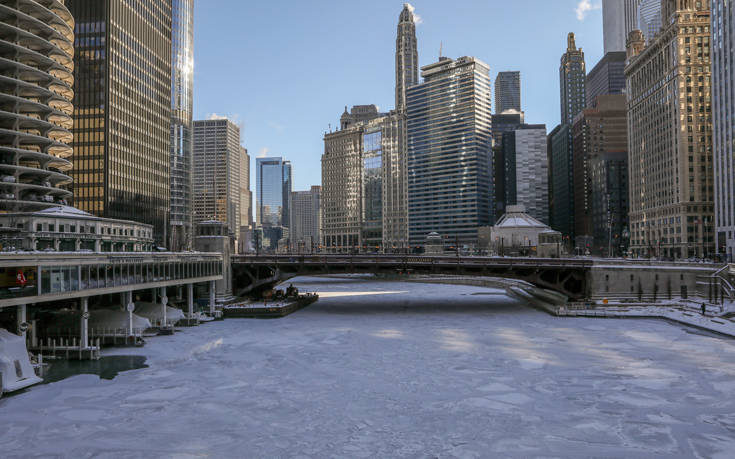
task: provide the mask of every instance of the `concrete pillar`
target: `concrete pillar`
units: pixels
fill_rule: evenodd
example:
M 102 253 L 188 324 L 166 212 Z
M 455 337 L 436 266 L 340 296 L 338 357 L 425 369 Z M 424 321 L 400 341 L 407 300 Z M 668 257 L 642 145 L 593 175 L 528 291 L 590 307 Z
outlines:
M 151 301 L 152 303 L 156 303 L 157 299 L 157 290 L 158 289 L 155 288 L 151 289 Z M 161 288 L 162 295 L 165 296 L 165 288 Z
M 102 243 L 101 239 L 95 239 L 94 243 L 95 251 L 96 252 L 101 252 L 102 250 Z
M 88 297 L 82 297 L 81 300 L 81 330 L 80 345 L 83 350 L 89 347 L 88 318 L 89 320 L 88 303 Z
M 17 306 L 17 329 L 19 335 L 25 337 L 26 335 L 26 331 L 21 329 L 21 325 L 27 323 L 27 305 L 24 304 Z
M 188 316 L 189 318 L 193 318 L 194 314 L 193 306 L 194 296 L 193 289 L 194 285 L 192 284 L 187 284 L 187 296 L 188 312 Z
M 168 299 L 166 295 L 166 289 L 165 287 L 161 287 L 161 292 L 162 314 L 162 322 L 161 326 L 166 326 L 167 324 L 167 305 Z
M 132 295 L 133 291 L 126 291 L 125 294 L 125 302 L 128 314 L 129 326 L 129 336 L 133 336 L 133 317 L 134 305 Z
M 75 250 L 78 251 L 81 249 L 81 242 L 83 242 L 79 239 L 75 239 Z
M 213 280 L 209 282 L 209 301 L 210 313 L 214 318 L 215 310 L 215 301 L 216 285 L 216 281 Z

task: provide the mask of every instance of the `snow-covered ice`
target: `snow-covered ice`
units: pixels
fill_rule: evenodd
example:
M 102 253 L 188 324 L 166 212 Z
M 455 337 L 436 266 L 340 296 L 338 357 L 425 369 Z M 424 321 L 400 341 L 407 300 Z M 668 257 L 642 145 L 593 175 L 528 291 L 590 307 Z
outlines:
M 308 458 L 345 457 L 477 458 L 482 457 L 734 457 L 735 449 L 735 341 L 655 320 L 556 318 L 530 308 L 495 291 L 477 287 L 369 281 L 354 279 L 301 278 L 293 282 L 299 290 L 324 292 L 319 302 L 286 318 L 274 320 L 230 319 L 151 339 L 142 349 L 116 349 L 106 355 L 146 355 L 148 368 L 120 373 L 113 381 L 90 375 L 79 375 L 0 400 L 0 457 L 291 457 Z

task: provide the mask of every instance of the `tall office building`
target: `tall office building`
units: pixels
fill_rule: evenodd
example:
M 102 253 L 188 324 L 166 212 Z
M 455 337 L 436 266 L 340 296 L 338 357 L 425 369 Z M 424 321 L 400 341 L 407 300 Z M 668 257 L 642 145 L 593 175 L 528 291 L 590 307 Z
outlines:
M 192 150 L 193 74 L 194 57 L 193 48 L 193 18 L 194 0 L 172 0 L 172 42 L 171 82 L 170 175 L 170 193 L 171 197 L 170 210 L 169 239 L 168 246 L 171 250 L 178 251 L 190 247 L 192 242 L 192 225 L 191 190 L 192 182 L 191 173 L 193 161 Z
M 25 0 L 3 3 L 0 19 L 0 28 L 6 41 L 0 49 L 3 71 L 0 81 L 0 189 L 0 210 L 17 212 L 34 211 L 65 204 L 72 194 L 61 187 L 72 183 L 68 173 L 71 168 L 72 114 L 74 55 L 74 20 L 62 2 L 40 2 Z M 47 27 L 49 17 L 53 23 Z
M 395 65 L 396 78 L 395 93 L 395 108 L 397 112 L 401 113 L 405 111 L 406 107 L 406 92 L 408 88 L 414 85 L 418 82 L 418 75 L 419 65 L 417 47 L 415 20 L 413 13 L 413 8 L 409 3 L 405 3 L 399 17 L 399 22 L 397 27 L 397 31 Z
M 715 212 L 717 232 L 717 253 L 733 263 L 735 255 L 735 82 L 735 6 L 732 1 L 714 0 L 712 4 L 712 77 L 714 163 L 715 187 Z
M 632 51 L 627 71 L 630 183 L 631 250 L 637 255 L 662 256 L 678 258 L 711 256 L 715 247 L 713 214 L 714 198 L 710 77 L 710 11 L 708 2 L 668 1 L 662 3 L 663 12 L 662 21 L 668 24 L 651 44 L 637 54 Z
M 495 114 L 501 114 L 508 110 L 521 111 L 521 76 L 519 71 L 498 72 L 495 82 Z
M 625 27 L 625 35 L 624 35 L 626 46 L 627 48 L 627 40 L 630 33 L 634 30 L 639 29 L 638 12 L 639 6 L 642 0 L 622 0 L 624 3 Z
M 556 127 L 548 136 L 550 176 L 550 208 L 551 212 L 550 223 L 553 229 L 560 232 L 567 243 L 574 240 L 574 214 L 575 204 L 574 197 L 572 131 L 570 125 L 563 124 Z
M 239 224 L 241 229 L 252 229 L 253 222 L 252 213 L 252 193 L 250 187 L 250 157 L 247 150 L 243 146 L 240 149 L 240 220 Z
M 171 0 L 130 1 L 108 0 L 67 0 L 67 5 L 75 20 L 75 43 L 73 156 L 74 202 L 79 209 L 104 217 L 134 220 L 154 225 L 154 234 L 158 243 L 166 244 L 170 207 L 171 106 L 172 13 Z
M 495 215 L 497 219 L 504 214 L 507 205 L 505 186 L 506 182 L 505 161 L 505 156 L 503 138 L 506 133 L 510 133 L 514 131 L 524 124 L 524 113 L 511 110 L 501 114 L 496 114 L 492 115 L 493 156 L 492 159 L 493 184 L 495 207 Z
M 547 133 L 545 125 L 524 125 L 519 126 L 516 130 L 507 133 L 503 136 L 505 181 L 504 188 L 504 199 L 506 206 L 523 205 L 527 214 L 547 224 L 549 220 L 548 167 L 547 154 Z
M 589 73 L 586 79 L 586 107 L 591 108 L 595 106 L 595 102 L 598 96 L 610 94 L 622 94 L 625 89 L 625 73 L 626 51 L 614 52 L 607 53 Z
M 619 257 L 626 255 L 628 247 L 629 216 L 628 195 L 628 164 L 627 151 L 593 153 L 588 160 L 588 166 L 590 182 L 590 215 L 593 245 L 590 253 Z
M 627 134 L 626 101 L 625 95 L 619 93 L 613 95 L 601 95 L 595 100 L 594 107 L 585 109 L 578 115 L 572 128 L 573 134 L 573 173 L 575 237 L 593 238 L 595 233 L 607 233 L 607 231 L 594 228 L 594 217 L 606 212 L 608 208 L 606 200 L 600 198 L 592 199 L 593 188 L 602 190 L 603 184 L 593 184 L 594 180 L 607 180 L 600 172 L 600 166 L 597 170 L 598 175 L 593 178 L 590 162 L 605 153 L 606 162 L 620 160 L 627 164 L 628 139 Z M 604 244 L 602 240 L 582 240 L 581 249 L 593 251 Z M 614 184 L 605 182 L 604 189 L 611 188 Z M 613 215 L 617 222 L 621 220 L 620 215 Z M 596 204 L 605 208 L 595 208 Z M 624 211 L 627 217 L 627 205 Z M 603 241 L 607 243 L 607 235 Z M 604 163 L 604 167 L 610 166 Z
M 625 45 L 627 36 L 626 31 L 625 0 L 602 0 L 602 7 L 604 44 L 604 54 L 624 51 L 626 47 Z
M 562 55 L 560 67 L 561 119 L 562 124 L 572 124 L 574 119 L 579 112 L 585 108 L 586 100 L 586 70 L 584 58 L 584 54 L 581 48 L 577 49 L 575 41 L 575 37 L 573 33 L 569 33 L 566 52 Z
M 644 35 L 647 44 L 651 44 L 662 27 L 662 13 L 661 8 L 662 4 L 662 0 L 641 0 L 638 9 L 638 29 L 642 31 Z
M 362 155 L 363 130 L 362 123 L 336 131 L 324 135 L 324 153 L 322 157 L 322 244 L 327 252 L 337 252 L 353 250 L 361 246 L 362 213 L 361 209 L 362 171 Z
M 276 250 L 279 239 L 289 239 L 289 233 L 292 185 L 292 164 L 281 157 L 261 157 L 256 159 L 256 187 L 257 227 L 263 231 L 263 248 L 271 250 Z
M 310 253 L 314 251 L 319 244 L 320 238 L 320 224 L 321 203 L 320 205 L 321 186 L 312 186 L 310 190 L 306 191 L 298 191 L 292 192 L 291 199 L 291 221 L 289 227 L 289 233 L 294 253 Z
M 240 186 L 241 162 L 240 129 L 236 124 L 227 119 L 211 119 L 193 121 L 194 134 L 193 139 L 193 223 L 215 220 L 225 223 L 231 235 L 236 238 L 239 236 L 241 223 L 240 210 L 241 191 Z
M 428 234 L 434 232 L 464 245 L 477 245 L 477 227 L 492 225 L 494 219 L 491 161 L 492 145 L 491 112 L 492 108 L 489 69 L 487 65 L 472 57 L 462 57 L 456 60 L 441 58 L 438 62 L 422 67 L 423 82 L 408 89 L 407 97 L 409 241 L 412 246 L 423 245 Z

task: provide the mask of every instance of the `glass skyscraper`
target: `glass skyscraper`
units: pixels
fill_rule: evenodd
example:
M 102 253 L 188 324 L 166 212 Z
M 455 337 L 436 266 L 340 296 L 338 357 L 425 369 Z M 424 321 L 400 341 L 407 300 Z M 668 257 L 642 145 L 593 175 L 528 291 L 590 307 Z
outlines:
M 521 76 L 519 71 L 508 71 L 498 73 L 495 82 L 495 113 L 500 114 L 508 110 L 521 111 Z
M 256 158 L 256 185 L 257 227 L 288 227 L 290 220 L 290 198 L 292 190 L 292 164 L 280 157 Z
M 715 191 L 715 208 L 718 254 L 731 263 L 735 257 L 735 4 L 730 0 L 712 0 L 712 80 L 714 165 Z
M 67 0 L 66 4 L 75 19 L 75 43 L 73 155 L 74 203 L 79 209 L 104 217 L 132 220 L 154 225 L 154 236 L 158 244 L 165 244 L 170 206 L 171 52 L 171 0 Z
M 382 235 L 383 215 L 382 211 L 383 199 L 383 150 L 382 130 L 380 126 L 373 126 L 366 129 L 363 135 L 362 176 L 362 238 L 363 248 L 368 250 L 377 249 L 382 245 Z
M 170 161 L 171 173 L 170 177 L 171 189 L 169 248 L 173 250 L 181 250 L 190 246 L 192 233 L 191 177 L 192 171 L 192 122 L 193 100 L 193 0 L 172 0 L 172 54 L 171 77 L 171 147 Z
M 463 57 L 456 60 L 441 57 L 439 62 L 422 67 L 423 82 L 407 90 L 409 240 L 412 246 L 423 245 L 428 234 L 434 232 L 462 245 L 475 246 L 477 242 L 477 227 L 492 225 L 494 213 L 492 175 L 491 89 L 488 65 L 472 57 Z

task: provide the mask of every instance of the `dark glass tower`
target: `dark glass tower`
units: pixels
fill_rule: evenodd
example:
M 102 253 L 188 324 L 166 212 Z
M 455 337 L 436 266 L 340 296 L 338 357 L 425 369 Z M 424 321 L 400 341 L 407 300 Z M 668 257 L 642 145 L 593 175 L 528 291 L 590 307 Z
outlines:
M 75 56 L 73 168 L 75 207 L 100 216 L 138 221 L 154 225 L 154 235 L 157 243 L 165 243 L 170 203 L 171 55 L 171 0 L 67 0 L 67 5 L 75 20 Z
M 171 203 L 170 208 L 169 247 L 173 250 L 181 250 L 189 247 L 191 242 L 192 218 L 191 190 L 192 186 L 192 123 L 193 101 L 193 0 L 172 0 L 172 52 L 171 75 L 171 147 L 170 164 L 171 170 L 170 183 Z

